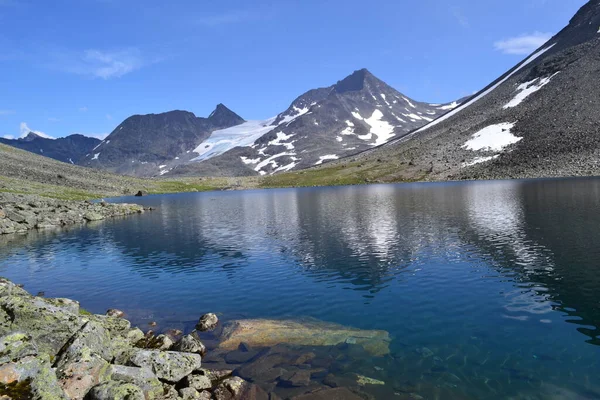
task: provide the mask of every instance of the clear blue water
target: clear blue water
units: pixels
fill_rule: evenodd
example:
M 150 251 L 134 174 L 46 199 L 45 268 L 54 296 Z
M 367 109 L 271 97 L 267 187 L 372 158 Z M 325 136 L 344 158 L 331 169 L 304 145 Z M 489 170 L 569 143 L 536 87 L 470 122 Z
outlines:
M 108 308 L 123 308 L 134 323 L 146 328 L 149 321 L 158 321 L 158 329 L 175 328 L 191 329 L 200 314 L 217 311 L 224 320 L 242 317 L 279 318 L 310 317 L 365 329 L 384 329 L 392 334 L 392 355 L 368 376 L 384 379 L 390 392 L 402 397 L 402 385 L 427 398 L 599 398 L 600 388 L 600 179 L 551 180 L 389 185 L 183 194 L 113 199 L 117 202 L 135 202 L 159 208 L 152 213 L 63 230 L 0 238 L 0 274 L 23 284 L 31 292 L 44 291 L 46 296 L 75 298 L 89 311 L 102 313 Z

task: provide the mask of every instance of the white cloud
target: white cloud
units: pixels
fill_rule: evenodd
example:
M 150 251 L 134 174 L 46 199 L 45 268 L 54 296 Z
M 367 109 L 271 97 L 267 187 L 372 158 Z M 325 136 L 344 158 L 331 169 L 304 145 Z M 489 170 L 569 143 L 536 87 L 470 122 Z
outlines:
M 458 23 L 458 24 L 464 28 L 468 28 L 470 27 L 470 23 L 468 19 L 462 12 L 459 8 L 456 7 L 452 9 L 452 13 L 455 19 Z
M 145 66 L 147 63 L 143 58 L 140 50 L 136 48 L 128 48 L 120 50 L 106 51 L 94 49 L 89 49 L 82 52 L 55 52 L 52 56 L 53 60 L 50 65 L 53 68 L 80 75 L 89 76 L 95 78 L 108 79 L 121 77 Z
M 85 107 L 80 107 L 79 110 L 81 112 L 87 112 L 88 110 L 88 108 L 84 106 Z
M 54 139 L 53 137 L 48 135 L 43 132 L 34 130 L 28 127 L 27 123 L 25 122 L 21 122 L 20 127 L 20 136 L 18 137 L 22 138 L 26 137 L 30 132 L 32 132 L 42 137 L 49 139 Z
M 535 32 L 531 34 L 524 34 L 519 36 L 498 41 L 494 43 L 495 49 L 505 54 L 518 55 L 528 55 L 530 54 L 545 43 L 552 37 L 552 33 Z
M 16 138 L 12 135 L 4 135 L 3 138 L 6 139 L 12 140 Z
M 13 110 L 0 110 L 0 116 L 2 116 L 11 115 L 17 113 Z

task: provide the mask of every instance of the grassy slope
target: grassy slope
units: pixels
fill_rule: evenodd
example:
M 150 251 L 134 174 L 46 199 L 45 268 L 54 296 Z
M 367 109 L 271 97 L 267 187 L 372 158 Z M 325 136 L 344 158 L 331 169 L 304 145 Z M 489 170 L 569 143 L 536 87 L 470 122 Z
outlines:
M 0 145 L 0 192 L 30 194 L 68 200 L 81 200 L 134 194 L 139 190 L 144 190 L 151 194 L 216 190 L 221 190 L 229 188 L 246 188 L 257 187 L 259 178 L 183 178 L 175 180 L 149 179 L 143 179 L 121 176 L 62 163 L 51 159 L 4 145 Z

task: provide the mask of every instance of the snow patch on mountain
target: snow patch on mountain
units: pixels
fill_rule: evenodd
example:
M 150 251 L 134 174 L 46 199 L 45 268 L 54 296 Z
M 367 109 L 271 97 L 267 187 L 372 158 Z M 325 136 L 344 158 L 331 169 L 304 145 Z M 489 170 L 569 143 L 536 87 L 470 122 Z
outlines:
M 464 148 L 475 151 L 494 151 L 498 152 L 503 150 L 505 147 L 518 142 L 523 138 L 515 136 L 511 133 L 511 129 L 514 127 L 515 123 L 501 123 L 499 124 L 491 125 L 479 131 L 473 135 L 473 138 L 466 142 L 463 146 Z
M 428 129 L 439 124 L 440 123 L 447 120 L 461 111 L 475 103 L 493 91 L 499 86 L 508 80 L 515 74 L 529 64 L 546 52 L 556 45 L 555 43 L 533 54 L 528 58 L 525 61 L 506 76 L 495 84 L 475 97 L 463 104 L 455 108 L 451 111 L 428 124 L 410 134 L 410 136 Z
M 315 164 L 315 165 L 319 165 L 328 160 L 335 160 L 340 158 L 338 156 L 333 154 L 334 155 L 328 155 L 320 156 L 319 162 L 318 160 Z
M 462 166 L 463 167 L 467 167 L 482 163 L 489 161 L 490 161 L 499 157 L 499 155 L 495 155 L 493 156 L 481 157 L 477 157 L 472 160 L 473 161 L 463 163 Z
M 192 151 L 199 155 L 190 161 L 202 161 L 222 154 L 235 147 L 243 147 L 252 145 L 257 139 L 275 128 L 271 125 L 275 120 L 275 118 L 261 121 L 249 121 L 233 127 L 221 130 L 214 131 L 209 138 Z
M 553 75 L 549 77 L 543 78 L 537 78 L 531 81 L 519 85 L 517 89 L 518 93 L 512 100 L 503 107 L 505 109 L 515 107 L 522 103 L 527 97 L 536 92 L 549 83 L 554 76 L 560 72 L 558 72 Z

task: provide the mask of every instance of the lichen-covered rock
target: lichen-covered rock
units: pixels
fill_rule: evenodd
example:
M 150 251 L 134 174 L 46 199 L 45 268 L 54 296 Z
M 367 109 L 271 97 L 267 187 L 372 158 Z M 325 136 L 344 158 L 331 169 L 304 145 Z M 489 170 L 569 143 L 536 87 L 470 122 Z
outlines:
M 104 216 L 98 213 L 94 212 L 89 212 L 84 215 L 84 219 L 88 221 L 96 221 L 103 220 L 104 218 Z
M 0 388 L 4 388 L 14 386 L 21 384 L 24 390 L 28 391 L 31 399 L 46 400 L 68 400 L 67 396 L 59 385 L 55 374 L 51 367 L 50 359 L 45 355 L 25 357 L 17 361 L 0 365 Z
M 32 296 L 28 292 L 14 283 L 5 278 L 0 277 L 0 297 L 20 296 L 24 296 L 28 297 Z
M 152 371 L 146 368 L 130 367 L 118 365 L 111 365 L 110 369 L 111 379 L 124 382 L 131 383 L 139 387 L 144 393 L 146 400 L 152 400 L 161 398 L 163 395 L 163 385 Z
M 79 315 L 80 307 L 79 302 L 70 299 L 62 298 L 49 298 L 45 300 L 49 303 L 66 310 L 70 312 L 75 315 Z
M 93 387 L 88 394 L 88 398 L 91 400 L 145 400 L 142 389 L 133 384 L 120 381 L 108 381 Z
M 27 334 L 19 332 L 14 332 L 0 338 L 0 364 L 4 364 L 12 361 L 16 361 L 27 356 L 34 356 L 38 354 L 38 349 L 31 336 Z
M 57 362 L 56 375 L 60 382 L 60 385 L 71 399 L 82 400 L 91 388 L 110 379 L 109 363 L 99 355 L 95 353 L 87 346 L 77 345 L 79 346 L 70 346 L 65 353 L 61 354 Z
M 225 379 L 232 376 L 234 370 L 213 370 L 201 369 L 197 371 L 198 375 L 206 376 L 211 382 L 213 386 Z
M 93 320 L 97 322 L 103 326 L 109 333 L 112 337 L 121 336 L 126 336 L 131 329 L 131 324 L 128 320 L 121 318 L 99 315 L 91 315 L 87 319 Z
M 201 399 L 201 394 L 195 389 L 190 387 L 186 387 L 179 390 L 180 397 L 184 400 L 196 400 Z
M 72 313 L 68 307 L 62 307 L 54 305 L 46 299 L 40 297 L 24 296 L 5 296 L 0 298 L 0 336 L 16 331 L 26 332 L 30 334 L 37 345 L 40 352 L 55 356 L 66 342 L 82 327 L 84 323 L 79 316 Z
M 259 347 L 268 347 L 283 343 L 296 345 L 315 346 L 331 346 L 343 343 L 351 342 L 361 346 L 372 355 L 379 356 L 389 354 L 389 346 L 391 339 L 388 332 L 379 330 L 361 330 L 330 323 L 314 320 L 300 321 L 253 319 L 249 320 L 240 320 L 232 321 L 225 326 L 221 334 L 221 343 L 218 347 L 229 350 L 235 350 L 242 341 L 252 346 Z
M 100 356 L 107 361 L 111 361 L 113 357 L 112 344 L 112 338 L 108 331 L 104 326 L 93 320 L 91 320 L 86 322 L 84 326 L 71 338 L 70 343 L 63 353 L 59 355 L 59 360 L 64 354 L 74 356 L 80 353 L 82 349 L 86 347 L 90 349 L 91 352 Z
M 183 384 L 187 387 L 193 388 L 198 391 L 209 390 L 213 387 L 213 383 L 209 377 L 205 375 L 190 375 L 184 378 Z
M 180 340 L 175 343 L 172 348 L 175 351 L 194 353 L 199 354 L 203 356 L 206 352 L 206 348 L 195 333 L 183 336 Z
M 136 366 L 148 368 L 152 370 L 158 378 L 165 381 L 174 383 L 179 381 L 194 371 L 200 369 L 201 365 L 201 356 L 197 354 L 167 351 L 149 350 L 137 350 L 130 359 L 130 363 Z
M 200 317 L 199 321 L 196 325 L 196 329 L 202 332 L 207 331 L 211 331 L 215 329 L 218 323 L 218 317 L 213 313 L 207 313 Z
M 134 328 L 127 332 L 125 336 L 128 341 L 133 344 L 137 343 L 145 337 L 144 333 L 138 328 Z

